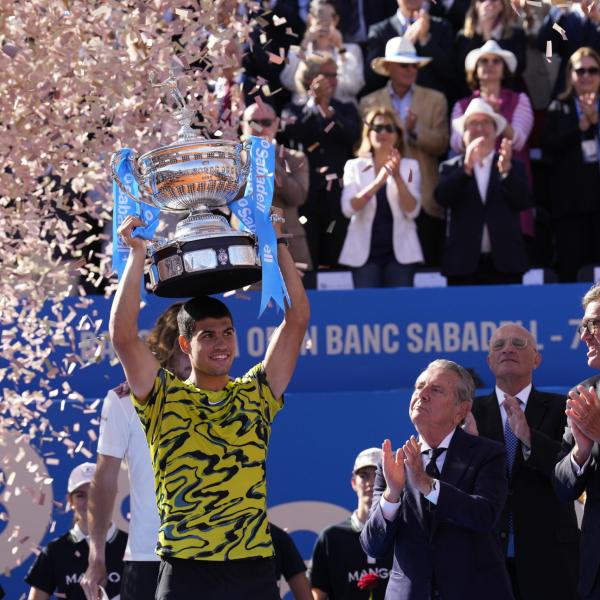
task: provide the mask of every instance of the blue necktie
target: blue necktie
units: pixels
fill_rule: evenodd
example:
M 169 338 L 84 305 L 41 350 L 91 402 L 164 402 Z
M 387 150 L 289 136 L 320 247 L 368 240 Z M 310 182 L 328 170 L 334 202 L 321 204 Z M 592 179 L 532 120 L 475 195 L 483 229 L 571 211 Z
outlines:
M 509 476 L 510 476 L 516 455 L 517 449 L 519 445 L 519 441 L 510 427 L 509 423 L 508 414 L 507 417 L 504 429 L 504 435 L 507 458 L 507 468 Z M 508 538 L 507 557 L 515 557 L 514 546 L 514 525 L 512 512 L 509 511 L 507 527 L 508 531 Z M 517 398 L 520 408 L 522 403 L 520 399 Z

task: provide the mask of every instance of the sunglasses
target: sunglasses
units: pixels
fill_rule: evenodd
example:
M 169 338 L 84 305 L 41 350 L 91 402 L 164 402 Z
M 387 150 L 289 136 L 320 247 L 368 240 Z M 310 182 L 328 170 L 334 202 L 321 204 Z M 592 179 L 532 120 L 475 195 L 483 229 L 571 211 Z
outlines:
M 417 63 L 395 63 L 398 64 L 401 68 L 406 69 L 412 69 L 416 70 L 419 68 Z
M 269 127 L 273 124 L 274 120 L 272 119 L 264 118 L 266 119 L 251 119 L 250 122 L 251 125 L 258 125 L 262 127 Z
M 501 338 L 494 341 L 491 345 L 491 350 L 495 351 L 499 351 L 503 349 L 509 342 L 512 347 L 517 349 L 521 349 L 525 348 L 528 344 L 527 338 L 513 337 L 506 339 Z
M 491 64 L 494 65 L 498 65 L 503 63 L 502 59 L 498 57 L 488 58 L 484 57 L 479 59 L 478 64 L 485 65 Z
M 584 68 L 586 67 L 582 67 L 574 69 L 574 72 L 578 75 L 576 76 L 591 75 L 598 75 L 600 72 L 600 68 L 598 67 L 592 67 Z
M 391 124 L 381 124 L 373 125 L 374 124 L 370 125 L 370 130 L 375 132 L 376 133 L 381 133 L 385 131 L 385 132 L 390 133 L 394 133 L 396 130 L 395 126 Z

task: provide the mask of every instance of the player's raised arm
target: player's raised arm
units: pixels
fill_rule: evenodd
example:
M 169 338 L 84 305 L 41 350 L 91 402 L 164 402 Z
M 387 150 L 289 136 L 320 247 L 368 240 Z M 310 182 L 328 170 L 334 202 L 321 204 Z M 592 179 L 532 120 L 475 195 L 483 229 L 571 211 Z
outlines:
M 128 216 L 119 229 L 119 234 L 131 250 L 111 308 L 109 329 L 112 345 L 121 363 L 131 390 L 141 403 L 145 402 L 152 388 L 159 364 L 147 346 L 141 339 L 138 332 L 138 319 L 140 307 L 140 287 L 143 276 L 146 253 L 146 241 L 131 237 L 134 228 L 144 224 L 138 217 Z
M 274 333 L 268 346 L 265 358 L 265 371 L 273 394 L 278 397 L 284 393 L 294 372 L 297 360 L 306 331 L 310 316 L 310 308 L 308 300 L 301 278 L 286 244 L 278 242 L 278 258 L 280 269 L 286 285 L 291 302 L 291 306 L 287 306 L 282 323 Z M 280 222 L 274 221 L 276 237 L 280 240 L 282 235 Z

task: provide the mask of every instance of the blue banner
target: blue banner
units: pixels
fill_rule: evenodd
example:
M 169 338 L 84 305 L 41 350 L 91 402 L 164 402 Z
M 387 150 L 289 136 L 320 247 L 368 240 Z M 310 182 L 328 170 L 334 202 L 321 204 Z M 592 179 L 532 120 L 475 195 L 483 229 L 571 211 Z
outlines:
M 138 215 L 144 222 L 146 226 L 137 228 L 132 232 L 132 237 L 139 237 L 146 240 L 151 240 L 158 226 L 160 209 L 138 200 L 136 201 L 121 190 L 118 184 L 113 180 L 113 267 L 120 279 L 130 250 L 117 233 L 120 226 L 128 215 Z M 135 152 L 128 148 L 122 148 L 118 154 L 118 161 L 116 167 L 116 173 L 125 189 L 135 198 L 139 198 L 139 188 L 133 173 L 131 163 Z
M 274 231 L 270 218 L 270 211 L 274 186 L 275 152 L 274 144 L 263 138 L 252 136 L 248 137 L 251 142 L 250 155 L 250 169 L 247 179 L 245 196 L 239 200 L 231 204 L 231 209 L 246 229 L 257 235 L 262 269 L 262 290 L 259 316 L 263 313 L 272 298 L 282 310 L 286 310 L 284 300 L 290 305 L 290 299 L 282 276 L 279 267 L 277 253 L 277 244 Z
M 311 319 L 289 392 L 321 392 L 386 390 L 412 386 L 416 377 L 428 362 L 441 357 L 449 358 L 473 370 L 486 386 L 492 386 L 492 377 L 486 361 L 490 337 L 495 329 L 506 321 L 519 321 L 535 334 L 543 361 L 535 371 L 536 384 L 546 386 L 570 386 L 592 374 L 587 366 L 585 345 L 580 341 L 577 331 L 582 315 L 581 298 L 589 286 L 582 284 L 558 284 L 539 286 L 500 286 L 423 289 L 396 289 L 308 292 L 311 309 Z M 49 302 L 47 315 L 50 320 L 67 317 L 74 312 L 73 322 L 83 324 L 73 329 L 73 343 L 80 363 L 64 377 L 57 376 L 52 385 L 57 388 L 64 382 L 88 398 L 102 393 L 98 389 L 117 385 L 123 380 L 123 372 L 108 341 L 108 322 L 111 299 L 89 296 L 83 304 L 76 298 L 65 299 L 61 313 L 52 312 Z M 268 311 L 257 321 L 260 296 L 257 291 L 222 298 L 233 314 L 237 347 L 232 374 L 242 373 L 264 357 L 270 337 L 282 318 L 281 313 Z M 157 318 L 174 300 L 150 295 L 140 314 L 139 327 L 143 336 L 152 328 Z M 61 373 L 72 360 L 70 349 L 56 346 L 52 354 L 52 361 Z M 11 384 L 5 377 L 3 385 Z

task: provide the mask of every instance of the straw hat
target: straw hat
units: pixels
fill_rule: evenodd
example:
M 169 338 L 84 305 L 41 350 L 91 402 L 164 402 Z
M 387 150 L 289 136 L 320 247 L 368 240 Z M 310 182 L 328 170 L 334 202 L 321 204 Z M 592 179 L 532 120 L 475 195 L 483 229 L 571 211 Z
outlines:
M 414 46 L 408 39 L 398 36 L 390 39 L 387 43 L 385 49 L 385 56 L 373 59 L 371 63 L 371 68 L 380 75 L 388 77 L 389 73 L 387 67 L 387 63 L 415 64 L 419 67 L 425 66 L 433 59 L 430 57 L 423 57 L 418 55 Z
M 493 108 L 484 100 L 481 98 L 474 98 L 469 104 L 464 114 L 457 118 L 453 119 L 452 124 L 453 128 L 462 136 L 464 133 L 466 122 L 471 115 L 478 114 L 488 116 L 494 121 L 496 128 L 496 137 L 502 134 L 507 124 L 506 119 L 501 115 L 495 112 Z
M 474 70 L 479 59 L 484 55 L 494 55 L 502 58 L 511 73 L 515 72 L 517 65 L 517 60 L 514 54 L 507 50 L 502 49 L 496 41 L 492 39 L 490 39 L 482 46 L 469 52 L 465 59 L 465 70 L 468 72 Z

